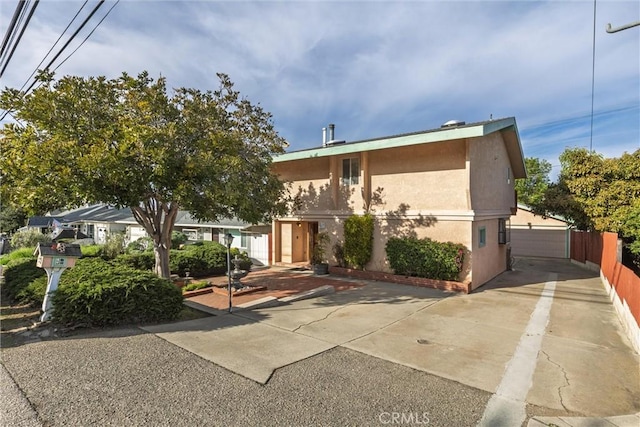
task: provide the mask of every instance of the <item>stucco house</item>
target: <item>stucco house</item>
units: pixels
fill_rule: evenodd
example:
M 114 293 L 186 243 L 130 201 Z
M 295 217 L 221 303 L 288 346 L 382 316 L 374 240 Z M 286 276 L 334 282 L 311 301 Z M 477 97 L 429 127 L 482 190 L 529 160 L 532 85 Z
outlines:
M 525 205 L 518 204 L 517 214 L 511 218 L 511 243 L 513 256 L 559 258 L 568 259 L 570 256 L 570 240 L 571 226 L 564 218 L 557 216 L 541 216 L 533 214 L 531 208 Z
M 331 237 L 331 246 L 343 241 L 343 221 L 353 214 L 362 214 L 368 209 L 376 216 L 373 256 L 366 270 L 390 272 L 384 247 L 389 237 L 407 235 L 464 244 L 468 250 L 460 280 L 475 289 L 505 270 L 507 266 L 509 221 L 517 206 L 513 180 L 527 176 L 515 117 L 474 123 L 449 122 L 438 129 L 352 142 L 335 141 L 331 125 L 328 139 L 323 132 L 322 147 L 286 153 L 274 158 L 274 169 L 281 179 L 291 182 L 291 196 L 295 198 L 295 208 L 289 216 L 277 218 L 273 224 L 273 249 L 274 263 L 309 263 L 314 235 L 319 231 L 327 231 Z

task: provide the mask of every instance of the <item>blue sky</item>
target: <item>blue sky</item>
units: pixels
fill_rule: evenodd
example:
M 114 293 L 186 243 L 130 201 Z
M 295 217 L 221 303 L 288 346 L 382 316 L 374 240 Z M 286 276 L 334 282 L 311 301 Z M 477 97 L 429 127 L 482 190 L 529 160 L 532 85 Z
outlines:
M 276 129 L 290 144 L 289 151 L 321 145 L 322 127 L 335 122 L 337 139 L 351 141 L 436 128 L 452 118 L 472 122 L 515 115 L 526 157 L 543 157 L 558 166 L 558 155 L 567 147 L 590 147 L 593 1 L 447 1 L 300 1 L 296 2 L 148 1 L 121 1 L 86 43 L 57 70 L 57 75 L 103 75 L 111 77 L 148 70 L 152 76 L 165 76 L 170 86 L 217 89 L 216 72 L 228 73 L 241 93 L 273 114 Z M 616 27 L 640 20 L 640 1 L 597 1 L 596 52 L 593 149 L 609 158 L 640 149 L 640 26 L 610 35 L 605 30 L 607 22 Z M 0 84 L 20 88 L 83 3 L 42 0 Z M 3 35 L 18 0 L 0 0 L 0 30 Z M 75 47 L 99 20 L 94 19 L 71 46 Z M 80 16 L 85 17 L 97 0 L 90 0 Z M 108 2 L 96 16 L 102 17 L 114 2 Z

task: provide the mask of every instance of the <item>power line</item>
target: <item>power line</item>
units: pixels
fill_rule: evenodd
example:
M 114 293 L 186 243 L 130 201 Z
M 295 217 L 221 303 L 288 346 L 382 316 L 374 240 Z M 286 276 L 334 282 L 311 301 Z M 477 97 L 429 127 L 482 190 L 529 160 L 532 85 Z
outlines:
M 0 48 L 0 57 L 4 55 L 5 49 L 9 40 L 10 36 L 14 34 L 16 24 L 19 16 L 26 3 L 26 0 L 19 0 L 18 4 L 15 9 L 14 14 L 8 28 Z
M 17 39 L 14 44 L 8 57 L 7 58 L 3 67 L 0 71 L 0 78 L 3 74 L 12 57 L 31 19 L 38 5 L 40 0 L 36 0 L 28 16 L 26 21 L 22 27 Z
M 101 0 L 90 13 L 62 47 L 59 50 L 54 57 L 45 67 L 44 70 L 48 70 L 64 51 L 71 42 L 84 27 L 98 10 L 104 4 L 105 0 Z M 95 31 L 98 27 L 110 13 L 119 2 L 121 0 L 117 0 L 113 5 L 85 38 L 61 63 L 56 66 L 55 71 L 77 51 Z M 35 78 L 24 92 L 24 94 L 28 93 L 38 81 Z M 0 118 L 0 123 L 10 112 L 6 111 Z M 53 48 L 45 56 L 38 66 L 42 64 Z M 25 86 L 29 79 L 28 78 L 20 90 Z M 74 17 L 69 25 L 75 20 L 75 15 Z M 38 70 L 36 69 L 32 75 Z
M 81 47 L 95 31 L 101 24 L 115 7 L 119 2 L 121 0 L 117 0 L 102 18 L 91 31 L 75 49 L 64 59 L 58 64 L 54 70 L 55 71 L 56 70 L 62 65 Z
M 38 65 L 36 66 L 34 70 L 21 86 L 20 91 L 22 91 L 29 81 L 32 78 L 49 55 L 75 20 L 88 2 L 88 0 L 85 0 L 81 7 L 76 13 L 69 23 L 49 50 L 45 55 Z

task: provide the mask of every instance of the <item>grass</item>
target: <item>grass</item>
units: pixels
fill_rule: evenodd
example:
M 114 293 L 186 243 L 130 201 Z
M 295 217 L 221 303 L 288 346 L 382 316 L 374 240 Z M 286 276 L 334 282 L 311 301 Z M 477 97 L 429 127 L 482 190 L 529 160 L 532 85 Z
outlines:
M 0 256 L 0 265 L 6 265 L 11 261 L 15 259 L 26 258 L 30 258 L 35 256 L 33 254 L 35 249 L 31 248 L 22 248 L 12 251 L 11 253 Z

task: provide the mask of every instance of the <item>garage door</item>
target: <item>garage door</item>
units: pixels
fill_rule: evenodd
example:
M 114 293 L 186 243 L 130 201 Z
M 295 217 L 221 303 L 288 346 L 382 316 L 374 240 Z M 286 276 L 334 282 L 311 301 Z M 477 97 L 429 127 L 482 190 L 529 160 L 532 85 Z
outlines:
M 511 245 L 512 255 L 517 256 L 547 257 L 558 258 L 569 258 L 569 232 L 565 229 L 530 229 L 511 229 Z

